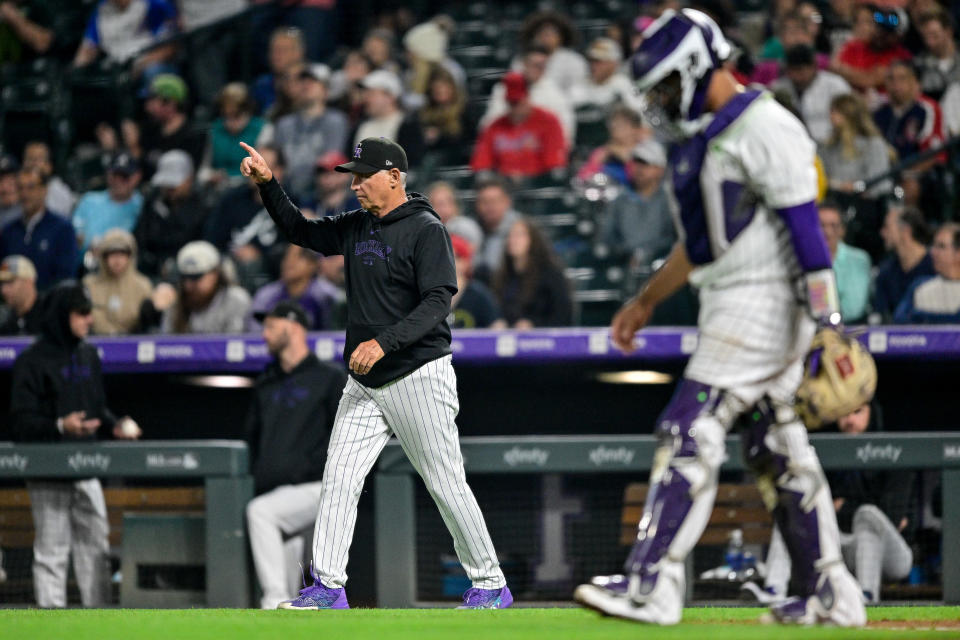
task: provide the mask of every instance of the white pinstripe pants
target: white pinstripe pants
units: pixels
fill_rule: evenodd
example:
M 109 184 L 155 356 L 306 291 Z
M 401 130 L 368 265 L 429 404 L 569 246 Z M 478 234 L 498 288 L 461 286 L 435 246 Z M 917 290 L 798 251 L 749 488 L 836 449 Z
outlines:
M 369 388 L 349 377 L 343 393 L 331 435 L 321 490 L 320 505 L 315 527 L 313 561 L 316 574 L 326 587 L 339 588 L 345 584 L 347 559 L 357 515 L 357 505 L 364 481 L 391 435 L 395 435 L 411 463 L 423 479 L 453 539 L 455 551 L 474 587 L 486 589 L 500 588 L 506 583 L 481 511 L 466 481 L 455 418 L 459 410 L 452 356 L 448 355 L 425 364 L 414 371 L 379 388 Z
M 99 480 L 94 478 L 74 481 L 31 481 L 27 483 L 35 528 L 33 574 L 35 594 L 38 606 L 45 608 L 67 607 L 66 593 L 69 556 L 72 551 L 74 570 L 83 606 L 88 607 L 102 607 L 109 600 L 109 527 L 104 497 Z

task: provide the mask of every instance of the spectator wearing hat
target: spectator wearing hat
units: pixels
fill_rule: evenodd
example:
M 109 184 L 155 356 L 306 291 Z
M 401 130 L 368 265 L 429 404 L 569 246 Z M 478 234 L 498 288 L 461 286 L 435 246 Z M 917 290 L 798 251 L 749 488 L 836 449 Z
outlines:
M 188 242 L 199 238 L 204 227 L 207 209 L 201 196 L 194 188 L 194 165 L 189 155 L 184 151 L 176 149 L 164 153 L 160 158 L 156 172 L 151 180 L 152 192 L 146 200 L 134 231 L 139 253 L 139 270 L 150 278 L 172 278 L 172 261 L 178 250 Z
M 346 117 L 341 111 L 327 106 L 327 88 L 330 72 L 326 65 L 310 64 L 302 68 L 297 79 L 295 112 L 281 118 L 276 123 L 272 142 L 284 152 L 287 169 L 286 173 L 287 187 L 294 196 L 301 201 L 309 200 L 314 188 L 317 157 L 331 151 L 342 150 L 346 147 L 349 124 Z M 236 146 L 236 150 L 243 151 L 240 147 Z
M 22 216 L 22 211 L 17 184 L 17 175 L 20 169 L 20 165 L 14 157 L 6 154 L 0 154 L 0 229 Z
M 235 82 L 228 84 L 221 89 L 216 99 L 220 117 L 215 120 L 211 127 L 207 151 L 199 174 L 201 182 L 223 183 L 225 179 L 241 178 L 239 171 L 239 165 L 243 156 L 237 154 L 242 152 L 239 141 L 257 139 L 265 125 L 264 119 L 254 115 L 255 105 L 246 86 L 242 83 Z
M 457 292 L 451 300 L 451 311 L 448 322 L 452 328 L 473 329 L 487 328 L 502 320 L 501 313 L 495 297 L 487 286 L 473 278 L 473 257 L 476 247 L 460 235 L 450 234 L 454 254 L 457 280 Z
M 629 256 L 630 265 L 636 267 L 646 267 L 668 254 L 676 238 L 670 207 L 664 184 L 664 177 L 667 160 L 663 146 L 654 140 L 650 139 L 640 143 L 633 149 L 627 171 L 633 189 L 624 189 L 607 207 L 600 230 L 600 237 L 615 256 Z
M 324 257 L 308 249 L 292 244 L 287 247 L 282 261 L 280 279 L 265 285 L 256 291 L 251 306 L 251 330 L 260 330 L 256 317 L 266 312 L 282 301 L 294 301 L 304 310 L 307 330 L 326 330 L 334 327 L 334 317 L 336 308 L 346 300 L 343 291 L 320 275 L 320 267 Z
M 86 192 L 81 198 L 73 214 L 72 221 L 82 253 L 94 245 L 109 229 L 122 229 L 132 232 L 136 226 L 144 201 L 142 194 L 137 190 L 141 176 L 139 164 L 129 152 L 121 152 L 114 155 L 106 170 L 107 190 Z
M 273 105 L 280 90 L 280 86 L 289 70 L 296 65 L 302 65 L 305 61 L 305 46 L 302 32 L 294 27 L 285 26 L 272 31 L 268 48 L 268 57 L 269 71 L 257 77 L 252 86 L 251 93 L 257 105 L 259 115 L 264 115 Z
M 177 12 L 173 3 L 168 0 L 101 0 L 91 13 L 80 45 L 74 57 L 73 63 L 77 68 L 93 63 L 100 54 L 117 63 L 125 63 L 133 59 L 133 72 L 150 77 L 162 69 L 167 69 L 176 52 L 174 45 L 167 45 L 151 49 L 146 54 L 141 51 L 176 31 Z
M 260 605 L 266 609 L 275 609 L 281 601 L 294 597 L 300 586 L 299 560 L 303 557 L 304 541 L 310 540 L 320 500 L 320 489 L 329 438 L 346 378 L 343 368 L 319 360 L 307 345 L 306 332 L 311 329 L 306 311 L 295 302 L 281 301 L 265 312 L 257 312 L 257 320 L 263 323 L 261 334 L 273 359 L 255 383 L 244 429 L 249 448 L 256 496 L 245 508 L 253 560 L 262 595 Z
M 894 314 L 894 323 L 921 324 L 960 324 L 960 224 L 949 222 L 942 225 L 935 234 L 931 251 L 935 275 L 918 278 L 912 283 L 901 300 Z
M 841 76 L 852 86 L 859 91 L 864 92 L 873 89 L 882 89 L 887 80 L 888 65 L 897 60 L 909 60 L 912 54 L 901 44 L 901 38 L 906 29 L 904 14 L 895 9 L 878 8 L 871 5 L 860 5 L 854 15 L 854 37 L 843 46 L 835 56 L 831 64 L 831 70 Z
M 9 223 L 0 233 L 0 258 L 12 255 L 23 255 L 31 260 L 37 272 L 37 288 L 42 291 L 59 281 L 73 276 L 77 263 L 77 245 L 73 227 L 69 221 L 50 212 L 46 207 L 46 184 L 48 176 L 35 167 L 21 169 L 17 176 L 17 183 L 22 211 L 21 217 Z
M 525 77 L 517 72 L 509 72 L 504 76 L 505 95 L 509 108 L 508 113 L 496 119 L 481 133 L 474 150 L 470 165 L 475 172 L 490 171 L 514 178 L 526 178 L 538 176 L 566 167 L 568 150 L 560 122 L 552 113 L 531 104 L 529 88 Z
M 913 282 L 919 278 L 935 275 L 931 253 L 928 249 L 931 234 L 921 212 L 913 207 L 905 209 L 899 205 L 890 205 L 887 211 L 883 226 L 880 231 L 885 248 L 892 253 L 880 264 L 874 282 L 873 312 L 879 315 L 879 321 L 886 322 L 890 321 L 900 301 Z
M 424 135 L 415 113 L 411 116 L 406 115 L 399 106 L 399 100 L 402 93 L 402 87 L 399 77 L 391 71 L 379 69 L 368 74 L 360 83 L 363 90 L 363 96 L 365 119 L 361 121 L 351 136 L 352 144 L 347 150 L 350 156 L 360 141 L 369 137 L 383 137 L 398 143 L 405 151 L 411 167 L 417 165 L 424 154 Z
M 0 310 L 0 335 L 6 336 L 25 335 L 35 335 L 40 332 L 41 306 L 36 286 L 37 273 L 32 262 L 24 256 L 12 255 L 4 259 L 0 265 L 0 291 L 5 304 Z
M 58 176 L 54 174 L 50 147 L 45 141 L 33 140 L 26 143 L 23 154 L 23 167 L 36 167 L 49 176 L 46 205 L 50 211 L 69 218 L 76 202 L 77 198 L 68 185 Z
M 405 79 L 408 92 L 404 97 L 404 105 L 409 109 L 417 109 L 423 106 L 426 101 L 433 73 L 438 69 L 446 72 L 456 87 L 462 91 L 466 85 L 466 74 L 462 66 L 447 54 L 449 34 L 445 28 L 442 20 L 435 19 L 412 27 L 404 36 L 402 41 L 408 57 L 409 69 Z
M 157 310 L 163 312 L 161 323 L 161 332 L 181 334 L 240 333 L 244 331 L 251 302 L 249 294 L 242 288 L 230 282 L 222 267 L 221 256 L 213 245 L 205 241 L 197 240 L 185 244 L 177 254 L 176 264 L 179 282 L 177 299 L 169 308 Z
M 136 439 L 142 434 L 135 423 L 123 429 L 122 424 L 132 422 L 129 418 L 118 420 L 107 407 L 98 349 L 85 341 L 92 322 L 92 304 L 83 287 L 71 281 L 52 289 L 44 300 L 39 339 L 18 356 L 13 365 L 9 430 L 14 440 L 21 442 L 78 444 L 103 438 Z M 37 605 L 42 608 L 61 608 L 67 606 L 67 581 L 70 555 L 73 555 L 75 578 L 84 607 L 104 607 L 109 599 L 109 525 L 102 488 L 97 477 L 72 479 L 36 479 L 27 482 L 35 531 L 33 547 L 33 584 Z
M 619 68 L 624 58 L 619 43 L 607 37 L 602 37 L 594 40 L 587 51 L 587 59 L 589 63 L 589 76 L 572 87 L 570 93 L 572 103 L 575 108 L 594 106 L 607 108 L 619 103 L 627 106 L 639 112 L 640 108 L 639 97 L 631 81 Z
M 6 1 L 0 4 L 0 20 L 6 27 L 0 30 L 0 64 L 24 64 L 34 59 L 48 54 L 55 43 L 56 34 L 53 28 L 55 15 L 54 11 L 45 0 L 21 0 L 17 2 Z
M 161 155 L 170 150 L 178 149 L 188 152 L 194 167 L 198 167 L 202 161 L 207 144 L 205 132 L 194 127 L 187 115 L 186 109 L 188 96 L 187 86 L 179 76 L 169 73 L 164 73 L 156 76 L 150 84 L 144 107 L 148 120 L 140 129 L 129 125 L 124 128 L 124 141 L 127 147 L 136 157 L 140 158 L 148 175 L 152 175 Z
M 136 269 L 136 242 L 132 234 L 123 229 L 111 229 L 94 246 L 99 268 L 97 272 L 84 276 L 83 283 L 89 292 L 93 305 L 93 316 L 92 333 L 102 335 L 118 335 L 136 333 L 141 327 L 140 315 L 143 303 L 151 298 L 152 286 L 149 280 Z
M 560 89 L 556 81 L 545 73 L 550 55 L 545 48 L 535 46 L 527 50 L 522 57 L 519 73 L 524 77 L 531 104 L 550 112 L 558 118 L 562 127 L 567 146 L 572 146 L 576 136 L 576 121 L 572 103 L 567 93 Z M 486 110 L 480 121 L 480 129 L 486 128 L 494 121 L 508 112 L 511 106 L 507 97 L 507 84 L 502 80 L 493 87 Z
M 352 179 L 350 174 L 335 171 L 336 166 L 347 163 L 348 159 L 340 150 L 332 150 L 316 159 L 315 180 L 315 188 L 309 200 L 305 201 L 305 209 L 312 211 L 316 217 L 334 216 L 344 212 L 359 209 L 361 205 L 350 187 Z
M 770 84 L 771 91 L 782 92 L 788 96 L 799 112 L 812 138 L 819 144 L 826 142 L 832 130 L 830 115 L 830 105 L 836 96 L 850 93 L 852 89 L 842 77 L 829 71 L 819 70 L 816 64 L 814 49 L 806 44 L 789 48 L 785 53 L 784 76 Z
M 535 13 L 529 16 L 523 24 L 519 35 L 520 41 L 525 48 L 536 47 L 544 50 L 547 56 L 545 75 L 553 80 L 562 92 L 569 93 L 573 87 L 585 80 L 589 74 L 587 63 L 582 56 L 572 48 L 577 43 L 576 30 L 568 16 L 556 11 L 549 10 Z
M 477 221 L 470 217 L 462 215 L 456 191 L 450 183 L 442 181 L 437 181 L 428 186 L 425 193 L 431 205 L 451 235 L 456 235 L 467 241 L 475 252 L 482 245 L 484 236 L 482 229 Z

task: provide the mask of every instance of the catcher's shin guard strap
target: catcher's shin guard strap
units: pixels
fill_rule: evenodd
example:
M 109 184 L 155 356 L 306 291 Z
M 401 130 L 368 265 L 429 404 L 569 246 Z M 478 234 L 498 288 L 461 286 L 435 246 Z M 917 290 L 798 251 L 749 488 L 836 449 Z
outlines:
M 764 471 L 758 481 L 761 487 L 765 484 L 776 491 L 776 501 L 772 514 L 783 536 L 792 561 L 793 574 L 804 595 L 811 595 L 816 588 L 820 573 L 826 566 L 841 561 L 838 530 L 830 492 L 814 449 L 809 443 L 806 428 L 796 420 L 786 424 L 772 424 L 764 441 L 768 446 L 769 452 Z

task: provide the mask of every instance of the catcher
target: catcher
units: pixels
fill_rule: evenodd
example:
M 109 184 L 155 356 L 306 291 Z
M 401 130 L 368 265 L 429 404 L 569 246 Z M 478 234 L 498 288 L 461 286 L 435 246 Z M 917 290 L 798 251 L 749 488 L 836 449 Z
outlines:
M 679 240 L 664 264 L 612 320 L 611 339 L 621 350 L 632 351 L 635 333 L 648 322 L 657 305 L 688 282 L 700 290 L 699 343 L 670 402 L 655 424 L 660 443 L 653 465 L 648 496 L 635 543 L 625 563 L 625 575 L 599 577 L 575 590 L 575 600 L 604 614 L 653 624 L 676 624 L 681 619 L 685 584 L 684 560 L 704 530 L 712 510 L 728 430 L 745 416 L 750 423 L 744 438 L 746 461 L 754 468 L 789 552 L 800 596 L 771 607 L 772 618 L 780 623 L 861 626 L 867 621 L 860 587 L 842 562 L 833 501 L 816 454 L 795 408 L 795 394 L 807 370 L 811 382 L 834 371 L 845 385 L 857 377 L 863 364 L 854 343 L 837 334 L 821 337 L 812 356 L 804 363 L 817 327 L 840 324 L 835 278 L 816 207 L 815 145 L 801 123 L 765 92 L 744 90 L 722 64 L 732 50 L 717 25 L 703 13 L 686 9 L 679 12 L 668 10 L 646 30 L 630 65 L 650 123 L 669 139 L 670 188 Z M 818 383 L 801 404 L 820 421 L 836 412 Z M 833 350 L 840 344 L 848 351 L 843 356 Z M 848 394 L 837 389 L 832 395 L 844 399 Z

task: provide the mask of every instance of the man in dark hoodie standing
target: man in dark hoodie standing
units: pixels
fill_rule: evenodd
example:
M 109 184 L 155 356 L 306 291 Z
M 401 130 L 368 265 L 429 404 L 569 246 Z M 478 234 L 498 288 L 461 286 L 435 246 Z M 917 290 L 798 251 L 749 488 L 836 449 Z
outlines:
M 49 443 L 88 441 L 111 431 L 115 438 L 136 439 L 141 433 L 132 421 L 125 425 L 114 417 L 106 406 L 99 355 L 96 348 L 84 341 L 92 323 L 92 302 L 83 287 L 71 282 L 56 286 L 45 296 L 40 338 L 15 360 L 12 377 L 11 410 L 11 434 L 16 441 Z M 98 478 L 77 480 L 35 480 L 27 482 L 35 529 L 33 575 L 37 605 L 45 608 L 66 606 L 66 587 L 69 557 L 72 550 L 74 569 L 83 605 L 89 607 L 104 606 L 109 594 L 108 547 L 108 524 L 103 493 Z
M 304 309 L 294 301 L 278 302 L 270 311 L 253 314 L 263 325 L 262 336 L 274 360 L 256 382 L 245 430 L 251 454 L 251 467 L 257 496 L 245 507 L 254 564 L 262 591 L 261 608 L 272 609 L 296 591 L 300 576 L 296 571 L 297 563 L 303 555 L 303 537 L 299 535 L 314 522 L 320 498 L 325 453 L 346 376 L 341 367 L 320 361 L 309 349 L 306 338 L 310 322 Z
M 250 156 L 241 163 L 241 172 L 257 184 L 268 212 L 290 241 L 326 255 L 344 255 L 348 313 L 344 359 L 351 369 L 331 435 L 315 527 L 312 571 L 314 582 L 294 600 L 281 603 L 280 608 L 304 610 L 348 608 L 345 591 L 347 555 L 357 515 L 357 505 L 364 480 L 391 435 L 396 435 L 405 453 L 424 480 L 452 536 L 458 557 L 473 585 L 464 595 L 463 608 L 506 608 L 513 602 L 477 501 L 466 482 L 455 417 L 459 409 L 450 343 L 449 315 L 451 298 L 457 289 L 453 253 L 447 231 L 425 197 L 404 191 L 408 157 L 399 145 L 384 138 L 364 138 L 354 148 L 352 161 L 337 167 L 337 171 L 353 173 L 352 187 L 363 209 L 309 221 L 292 205 L 258 151 L 241 142 Z

